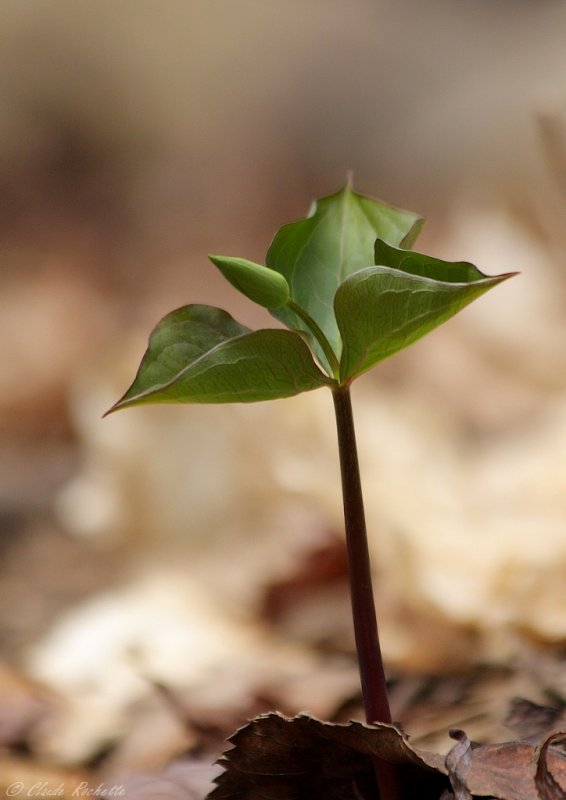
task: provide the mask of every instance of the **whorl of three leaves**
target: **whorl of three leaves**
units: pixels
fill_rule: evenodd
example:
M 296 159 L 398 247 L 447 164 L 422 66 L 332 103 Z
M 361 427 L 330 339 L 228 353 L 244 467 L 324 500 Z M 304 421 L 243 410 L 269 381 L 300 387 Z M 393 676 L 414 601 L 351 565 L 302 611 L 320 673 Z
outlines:
M 212 262 L 238 291 L 267 310 L 288 328 L 252 331 L 221 310 L 210 306 L 190 305 L 169 313 L 154 330 L 132 386 L 109 411 L 146 403 L 209 403 L 250 402 L 287 397 L 324 386 L 332 388 L 347 383 L 437 327 L 482 294 L 511 275 L 487 277 L 469 262 L 446 262 L 407 249 L 414 241 L 424 221 L 418 216 L 357 193 L 349 186 L 316 202 L 306 218 L 281 227 L 267 253 L 265 266 L 238 257 L 210 256 Z

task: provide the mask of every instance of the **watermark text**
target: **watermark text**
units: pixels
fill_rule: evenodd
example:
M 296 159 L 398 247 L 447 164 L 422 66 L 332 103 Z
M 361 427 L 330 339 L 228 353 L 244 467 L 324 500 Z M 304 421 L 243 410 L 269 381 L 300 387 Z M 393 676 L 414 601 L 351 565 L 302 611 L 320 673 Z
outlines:
M 97 785 L 84 781 L 72 786 L 68 786 L 64 783 L 55 783 L 47 781 L 40 781 L 30 784 L 19 781 L 15 781 L 6 788 L 5 796 L 9 798 L 65 798 L 92 798 L 96 800 L 105 800 L 109 798 L 124 798 L 126 794 L 126 788 L 118 783 L 114 785 L 101 783 Z

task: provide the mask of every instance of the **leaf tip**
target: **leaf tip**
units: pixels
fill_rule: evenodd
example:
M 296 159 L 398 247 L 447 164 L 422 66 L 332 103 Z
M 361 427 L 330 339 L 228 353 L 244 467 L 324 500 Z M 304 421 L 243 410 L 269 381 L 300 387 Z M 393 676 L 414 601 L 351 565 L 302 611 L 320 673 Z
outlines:
M 492 286 L 493 287 L 505 282 L 510 279 L 521 274 L 519 271 L 512 271 L 514 272 L 503 273 L 498 275 L 492 276 L 486 276 L 485 280 L 490 281 Z
M 122 408 L 123 397 L 108 409 L 101 415 L 101 419 L 104 419 Z
M 132 393 L 133 386 L 123 395 L 109 408 L 100 416 L 102 420 L 118 411 L 132 406 L 137 405 L 136 400 L 137 395 L 132 398 Z
M 207 253 L 207 257 L 212 264 L 222 271 L 222 267 L 231 260 L 227 258 L 227 257 L 211 253 Z

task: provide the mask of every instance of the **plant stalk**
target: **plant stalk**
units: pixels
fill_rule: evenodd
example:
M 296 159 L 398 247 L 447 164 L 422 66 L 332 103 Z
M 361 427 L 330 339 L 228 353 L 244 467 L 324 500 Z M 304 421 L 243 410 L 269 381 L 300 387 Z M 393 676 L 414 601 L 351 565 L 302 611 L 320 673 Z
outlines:
M 336 420 L 340 461 L 352 612 L 363 699 L 367 723 L 375 722 L 392 723 L 379 637 L 372 583 L 370 561 L 354 424 L 349 385 L 333 388 L 333 396 Z M 400 796 L 395 766 L 376 758 L 374 762 L 381 800 L 399 800 Z
M 287 306 L 303 320 L 312 333 L 319 344 L 326 357 L 330 369 L 335 380 L 339 380 L 340 370 L 340 364 L 327 338 L 319 326 L 306 310 L 292 300 L 288 300 Z

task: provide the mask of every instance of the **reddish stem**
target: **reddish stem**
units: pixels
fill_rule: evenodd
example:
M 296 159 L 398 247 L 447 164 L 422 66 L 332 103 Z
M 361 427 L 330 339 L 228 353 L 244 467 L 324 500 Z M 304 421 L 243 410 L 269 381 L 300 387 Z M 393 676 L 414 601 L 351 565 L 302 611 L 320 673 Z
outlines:
M 351 599 L 355 637 L 366 720 L 370 723 L 378 722 L 391 723 L 391 715 L 388 698 L 376 616 L 362 491 L 349 386 L 340 386 L 333 390 L 340 460 Z M 400 800 L 395 766 L 375 758 L 375 769 L 381 800 Z

